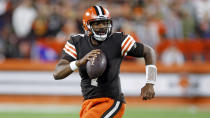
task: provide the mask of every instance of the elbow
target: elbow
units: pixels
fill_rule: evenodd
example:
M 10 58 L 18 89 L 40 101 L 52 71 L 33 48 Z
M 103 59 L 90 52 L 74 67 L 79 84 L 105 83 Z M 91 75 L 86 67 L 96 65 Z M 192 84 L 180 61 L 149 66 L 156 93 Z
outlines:
M 55 71 L 53 74 L 55 80 L 60 80 L 65 78 L 72 73 L 64 73 Z
M 156 58 L 156 54 L 154 49 L 150 47 L 149 49 L 150 55 L 151 55 Z
M 147 65 L 150 64 L 155 64 L 156 62 L 156 55 L 154 49 L 148 46 L 145 46 L 144 51 L 144 58 Z
M 59 80 L 64 78 L 63 77 L 56 73 L 53 73 L 53 76 L 55 80 Z
M 53 73 L 54 80 L 58 80 L 61 79 L 58 75 L 54 74 Z
M 149 57 L 147 56 L 152 57 L 156 57 L 156 55 L 154 49 L 148 46 L 145 46 L 144 51 L 144 57 Z
M 148 48 L 147 46 L 148 52 L 153 53 L 155 53 L 154 49 L 152 47 L 148 46 Z

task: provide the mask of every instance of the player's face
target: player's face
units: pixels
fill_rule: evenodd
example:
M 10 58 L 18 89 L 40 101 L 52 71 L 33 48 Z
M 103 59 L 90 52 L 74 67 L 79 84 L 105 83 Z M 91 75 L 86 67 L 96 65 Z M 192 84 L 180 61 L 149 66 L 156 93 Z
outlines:
M 107 20 L 102 20 L 98 21 L 93 21 L 91 24 L 92 27 L 95 33 L 99 35 L 103 35 L 107 33 L 107 29 L 110 27 L 111 21 Z

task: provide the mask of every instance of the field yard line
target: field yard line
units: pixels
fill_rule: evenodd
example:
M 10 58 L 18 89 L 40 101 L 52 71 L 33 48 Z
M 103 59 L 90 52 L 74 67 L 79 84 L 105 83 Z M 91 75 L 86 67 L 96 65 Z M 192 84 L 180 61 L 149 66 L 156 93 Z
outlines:
M 26 104 L 28 105 L 23 104 L 25 105 L 20 104 L 14 105 L 16 104 L 0 104 L 0 113 L 3 112 L 22 112 L 39 113 L 56 113 L 54 114 L 63 113 L 72 113 L 79 112 L 80 108 L 79 106 L 75 106 L 59 105 L 30 105 Z

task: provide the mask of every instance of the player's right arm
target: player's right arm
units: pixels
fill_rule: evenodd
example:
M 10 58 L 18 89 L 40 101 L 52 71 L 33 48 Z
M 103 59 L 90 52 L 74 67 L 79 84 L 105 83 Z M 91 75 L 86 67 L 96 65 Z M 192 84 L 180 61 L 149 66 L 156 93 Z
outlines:
M 69 63 L 70 63 L 68 60 L 64 59 L 60 59 L 57 64 L 53 74 L 55 80 L 63 79 L 64 78 L 71 74 L 73 71 L 70 67 Z
M 68 41 L 70 42 L 67 42 L 63 50 L 61 58 L 58 62 L 58 64 L 57 64 L 53 74 L 55 80 L 58 80 L 63 79 L 69 75 L 81 66 L 87 63 L 87 61 L 91 59 L 92 58 L 96 58 L 99 53 L 100 55 L 100 51 L 99 49 L 93 50 L 88 53 L 82 58 L 78 60 L 77 59 L 77 55 L 75 47 L 72 42 L 73 41 Z

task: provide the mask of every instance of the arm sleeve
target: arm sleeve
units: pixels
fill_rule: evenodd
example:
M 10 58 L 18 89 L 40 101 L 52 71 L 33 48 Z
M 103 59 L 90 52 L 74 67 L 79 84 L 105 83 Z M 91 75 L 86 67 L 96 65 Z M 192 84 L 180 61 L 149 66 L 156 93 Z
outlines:
M 61 59 L 65 59 L 69 61 L 69 62 L 73 61 L 77 59 L 77 54 L 75 46 L 72 39 L 71 39 L 67 41 L 62 51 Z
M 129 55 L 127 56 L 139 57 L 143 57 L 144 56 L 143 51 L 144 53 L 144 45 L 141 43 L 135 42 L 131 49 L 130 50 L 127 54 Z

